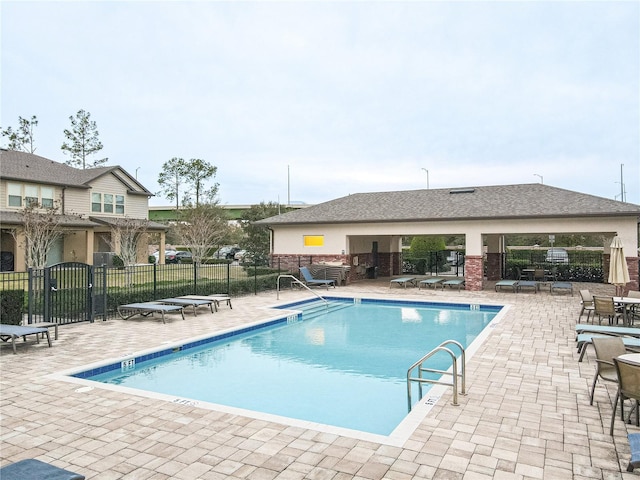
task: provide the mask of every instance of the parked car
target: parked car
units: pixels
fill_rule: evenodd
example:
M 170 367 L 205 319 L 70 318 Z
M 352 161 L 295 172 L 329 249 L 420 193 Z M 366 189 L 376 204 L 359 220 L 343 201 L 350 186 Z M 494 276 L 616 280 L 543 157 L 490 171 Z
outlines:
M 175 255 L 177 262 L 175 263 L 186 262 L 188 262 L 187 263 L 192 261 L 192 253 L 189 251 L 177 251 Z
M 247 253 L 247 251 L 243 249 L 235 253 L 234 258 L 234 259 L 238 261 L 242 261 Z
M 231 246 L 223 246 L 218 249 L 214 254 L 215 259 L 216 258 L 222 258 L 229 259 L 233 260 L 236 253 L 241 250 L 239 247 Z
M 165 250 L 165 263 L 168 264 L 174 263 L 178 263 L 178 261 L 176 257 L 177 252 L 174 250 Z M 158 264 L 159 262 L 159 252 L 155 252 L 153 255 L 155 258 L 155 263 Z
M 452 266 L 460 266 L 464 264 L 464 254 L 460 252 L 456 251 L 452 251 L 447 258 L 447 262 Z
M 563 248 L 551 248 L 547 251 L 546 258 L 546 262 L 550 263 L 559 264 L 569 264 L 569 259 L 568 252 Z

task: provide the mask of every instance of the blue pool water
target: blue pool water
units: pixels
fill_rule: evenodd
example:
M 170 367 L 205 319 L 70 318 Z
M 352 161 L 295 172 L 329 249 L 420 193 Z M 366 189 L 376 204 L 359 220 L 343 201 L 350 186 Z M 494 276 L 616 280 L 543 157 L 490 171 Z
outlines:
M 257 326 L 136 358 L 134 363 L 110 365 L 74 375 L 81 378 L 170 395 L 383 435 L 391 433 L 407 414 L 406 372 L 409 366 L 445 340 L 455 340 L 467 347 L 498 312 L 501 307 L 407 302 L 334 299 L 331 303 L 340 307 L 322 315 L 303 313 L 268 322 L 268 326 Z M 435 368 L 447 370 L 452 362 L 445 354 L 435 357 Z M 281 306 L 288 309 L 310 310 L 310 303 L 298 303 Z M 417 386 L 412 398 L 418 398 Z

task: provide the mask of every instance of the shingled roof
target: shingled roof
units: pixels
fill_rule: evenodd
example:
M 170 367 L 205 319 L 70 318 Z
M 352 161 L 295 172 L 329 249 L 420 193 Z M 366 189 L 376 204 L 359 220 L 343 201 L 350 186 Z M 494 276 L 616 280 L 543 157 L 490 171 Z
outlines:
M 354 194 L 299 210 L 268 218 L 255 223 L 273 225 L 391 222 L 495 219 L 603 216 L 640 216 L 640 206 L 558 188 L 538 183 L 527 184 L 402 191 L 363 193 Z
M 3 149 L 0 149 L 0 177 L 7 180 L 12 180 L 80 188 L 90 188 L 90 182 L 108 173 L 112 172 L 127 186 L 131 193 L 140 193 L 146 195 L 154 195 L 136 181 L 120 166 L 111 166 L 83 169 L 75 168 L 34 154 Z

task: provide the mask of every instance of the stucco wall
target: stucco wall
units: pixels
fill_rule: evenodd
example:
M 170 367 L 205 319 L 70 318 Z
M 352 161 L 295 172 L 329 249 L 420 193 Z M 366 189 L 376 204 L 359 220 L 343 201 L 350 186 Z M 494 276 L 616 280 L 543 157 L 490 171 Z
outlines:
M 359 250 L 370 251 L 370 247 L 365 250 L 364 245 L 374 239 L 379 240 L 379 248 L 388 244 L 393 252 L 401 250 L 399 243 L 392 240 L 409 235 L 465 235 L 466 239 L 465 249 L 467 255 L 483 255 L 483 236 L 494 234 L 552 234 L 593 233 L 614 235 L 618 233 L 625 245 L 638 246 L 637 218 L 633 216 L 627 217 L 594 217 L 493 220 L 488 219 L 460 221 L 410 222 L 363 224 L 284 226 L 272 226 L 274 233 L 274 246 L 273 253 L 280 254 L 325 254 L 354 253 Z M 303 235 L 324 235 L 325 243 L 323 247 L 303 247 Z M 633 255 L 637 255 L 637 251 L 632 251 Z

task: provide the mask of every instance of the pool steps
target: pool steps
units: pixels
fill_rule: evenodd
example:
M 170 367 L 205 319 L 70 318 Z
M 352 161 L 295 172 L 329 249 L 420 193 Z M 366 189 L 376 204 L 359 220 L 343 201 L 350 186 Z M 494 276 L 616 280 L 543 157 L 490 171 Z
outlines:
M 327 313 L 346 308 L 353 305 L 352 303 L 338 302 L 333 302 L 329 301 L 328 303 L 318 302 L 314 302 L 301 308 L 303 314 L 302 316 L 304 320 L 308 320 Z

